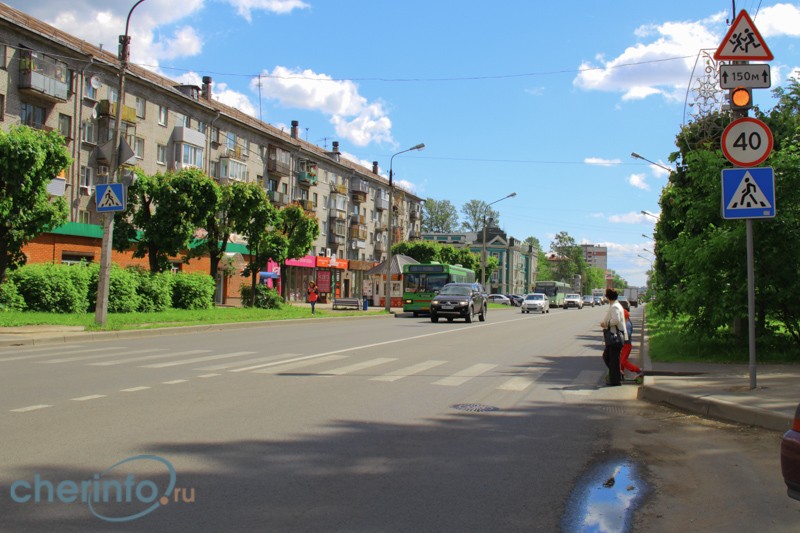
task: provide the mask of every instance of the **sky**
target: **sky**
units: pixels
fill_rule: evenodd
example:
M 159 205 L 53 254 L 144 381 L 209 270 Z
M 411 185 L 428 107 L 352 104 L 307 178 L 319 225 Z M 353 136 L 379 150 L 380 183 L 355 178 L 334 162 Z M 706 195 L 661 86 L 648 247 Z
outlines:
M 291 120 L 299 120 L 301 138 L 327 149 L 336 140 L 345 156 L 368 167 L 376 160 L 386 176 L 391 160 L 394 180 L 422 198 L 450 201 L 458 210 L 473 198 L 488 203 L 518 193 L 491 206 L 500 213 L 499 225 L 509 236 L 522 240 L 534 235 L 547 252 L 556 233 L 567 232 L 576 242 L 608 246 L 608 265 L 631 285 L 644 285 L 652 260 L 654 216 L 659 214 L 658 198 L 667 179 L 668 155 L 676 150 L 674 140 L 682 125 L 692 120 L 698 76 L 705 76 L 703 50 L 712 55 L 726 35 L 733 8 L 746 10 L 775 58 L 770 64 L 773 88 L 800 71 L 800 2 L 760 0 L 699 0 L 590 2 L 586 0 L 481 2 L 476 0 L 406 0 L 402 2 L 362 0 L 145 0 L 130 14 L 131 61 L 177 81 L 199 85 L 203 75 L 213 77 L 215 98 L 288 132 Z M 135 0 L 4 0 L 9 5 L 105 49 L 114 51 Z M 754 90 L 754 102 L 765 110 L 775 105 L 770 90 Z M 419 143 L 426 149 L 392 156 Z M 634 151 L 657 165 L 630 156 Z

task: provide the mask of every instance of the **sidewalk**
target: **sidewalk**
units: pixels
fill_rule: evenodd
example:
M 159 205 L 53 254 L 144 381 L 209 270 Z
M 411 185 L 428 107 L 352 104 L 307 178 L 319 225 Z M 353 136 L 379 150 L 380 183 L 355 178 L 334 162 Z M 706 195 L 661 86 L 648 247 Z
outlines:
M 744 424 L 782 432 L 790 427 L 800 398 L 800 365 L 756 365 L 757 388 L 750 390 L 749 366 L 696 363 L 653 363 L 649 358 L 646 332 L 640 346 L 641 365 L 647 374 L 638 394 L 639 399 L 657 403 L 664 403 L 701 416 Z M 226 329 L 232 327 L 262 326 L 267 323 L 248 324 L 220 324 L 149 330 L 134 330 L 107 332 L 84 332 L 82 327 L 54 326 L 31 326 L 11 328 L 0 328 L 0 346 L 25 346 L 54 343 L 63 343 L 114 338 L 127 338 L 142 335 L 168 335 L 195 329 L 206 331 Z M 331 305 L 317 304 L 323 309 Z

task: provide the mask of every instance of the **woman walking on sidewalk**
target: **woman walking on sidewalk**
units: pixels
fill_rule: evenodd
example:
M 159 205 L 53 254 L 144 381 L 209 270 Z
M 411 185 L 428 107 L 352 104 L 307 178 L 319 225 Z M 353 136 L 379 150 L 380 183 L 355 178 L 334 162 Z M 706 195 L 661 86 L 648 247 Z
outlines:
M 317 285 L 314 281 L 310 281 L 308 288 L 308 302 L 310 302 L 312 315 L 315 314 L 315 305 L 318 300 L 319 296 Z
M 600 324 L 603 329 L 608 329 L 615 333 L 621 334 L 624 342 L 628 340 L 627 329 L 625 323 L 624 310 L 617 300 L 619 295 L 615 290 L 608 288 L 604 294 L 609 301 L 611 303 L 604 319 Z M 603 354 L 603 359 L 609 371 L 608 384 L 612 386 L 620 386 L 621 380 L 620 353 L 623 345 L 606 344 Z

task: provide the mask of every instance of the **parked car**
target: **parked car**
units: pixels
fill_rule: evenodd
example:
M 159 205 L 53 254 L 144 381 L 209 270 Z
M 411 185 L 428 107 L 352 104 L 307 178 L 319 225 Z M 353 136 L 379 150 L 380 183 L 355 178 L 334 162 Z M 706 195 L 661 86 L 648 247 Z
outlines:
M 529 313 L 532 311 L 544 313 L 549 313 L 550 307 L 549 299 L 547 295 L 542 293 L 531 293 L 524 296 L 521 306 L 521 313 Z
M 511 300 L 504 295 L 500 294 L 491 294 L 487 296 L 488 303 L 494 303 L 504 305 L 511 305 Z
M 586 306 L 594 307 L 595 303 L 594 298 L 590 295 L 584 295 L 583 298 L 583 305 Z
M 794 499 L 800 500 L 800 405 L 798 405 L 794 418 L 792 427 L 783 436 L 781 444 L 781 468 L 784 481 L 787 487 L 787 495 Z
M 617 300 L 624 309 L 630 312 L 630 302 L 623 296 L 619 296 Z
M 511 300 L 511 305 L 519 307 L 521 306 L 523 298 L 523 296 L 515 294 L 506 294 L 505 296 Z
M 487 310 L 487 301 L 480 283 L 449 283 L 443 286 L 431 302 L 430 309 L 430 318 L 432 323 L 437 323 L 440 317 L 445 317 L 450 323 L 456 318 L 464 318 L 469 324 L 476 315 L 480 321 L 485 321 Z
M 580 309 L 584 308 L 583 307 L 583 300 L 579 294 L 567 294 L 564 299 L 564 307 L 565 309 L 573 307 Z

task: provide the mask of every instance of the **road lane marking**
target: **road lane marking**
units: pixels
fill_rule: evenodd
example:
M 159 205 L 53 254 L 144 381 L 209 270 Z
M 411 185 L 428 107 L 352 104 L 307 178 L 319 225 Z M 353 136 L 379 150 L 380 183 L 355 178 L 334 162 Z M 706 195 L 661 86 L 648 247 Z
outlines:
M 261 363 L 267 361 L 274 360 L 275 356 L 267 356 L 254 359 L 243 361 L 228 362 L 226 363 L 198 368 L 194 370 L 203 371 L 212 371 L 221 370 L 241 365 L 250 365 L 254 363 Z
M 515 391 L 523 391 L 534 382 L 528 378 L 522 377 L 515 377 L 510 379 L 498 387 L 496 387 L 500 390 Z
M 136 392 L 149 389 L 152 387 L 148 386 L 137 386 L 139 387 L 134 387 L 126 389 L 123 389 L 119 392 Z
M 90 395 L 88 396 L 80 397 L 76 398 L 72 398 L 71 401 L 88 401 L 92 400 L 106 397 L 106 395 Z
M 454 386 L 459 386 L 476 377 L 498 366 L 494 364 L 477 364 L 467 368 L 448 377 L 443 378 L 434 382 L 433 385 Z
M 396 358 L 377 358 L 346 366 L 320 373 L 320 375 L 331 377 L 332 376 L 342 375 L 358 371 L 388 363 L 397 360 Z
M 418 364 L 409 366 L 383 375 L 372 378 L 370 379 L 376 381 L 393 382 L 408 376 L 416 374 L 446 363 L 447 361 L 430 360 Z
M 139 368 L 152 368 L 156 369 L 184 365 L 213 360 L 237 357 L 244 355 L 250 355 L 258 352 L 245 351 L 240 352 L 234 352 L 225 354 L 199 357 L 190 359 L 145 365 Z
M 149 356 L 137 357 L 105 362 L 95 363 L 91 363 L 87 366 L 109 366 L 123 364 L 133 362 L 138 362 L 169 357 L 177 357 L 187 355 L 194 355 L 204 353 L 208 353 L 212 350 L 189 350 L 189 351 L 166 353 L 168 354 L 161 354 Z
M 20 412 L 18 413 L 28 412 L 41 409 L 52 407 L 52 405 L 47 405 L 43 404 L 41 405 L 36 405 L 10 410 L 10 412 Z
M 183 383 L 189 381 L 186 379 L 178 379 L 174 380 L 162 382 L 164 384 L 170 385 L 174 384 L 178 384 Z
M 219 376 L 222 374 L 214 373 L 209 373 L 211 374 L 207 374 L 196 376 L 199 378 L 205 378 L 203 379 Z
M 125 347 L 111 347 L 107 348 L 103 348 L 85 349 L 81 348 L 73 350 L 59 351 L 56 353 L 41 354 L 32 356 L 19 356 L 0 359 L 0 362 L 13 361 L 27 359 L 31 359 L 48 357 L 52 357 L 60 355 L 66 355 L 79 353 L 83 354 L 93 352 L 105 351 L 122 350 L 127 348 Z
M 275 374 L 279 374 L 288 371 L 306 367 L 325 362 L 329 362 L 348 358 L 348 356 L 334 355 L 330 355 L 311 360 L 300 361 L 293 363 L 286 363 L 274 366 L 270 368 L 266 368 L 258 370 L 255 370 L 251 373 Z M 237 370 L 232 370 L 232 372 L 239 371 Z
M 37 362 L 37 364 L 53 364 L 73 362 L 87 360 L 111 357 L 116 357 L 120 354 L 101 354 L 99 355 L 94 355 L 63 358 Z M 129 355 L 145 353 L 151 353 L 155 351 L 163 351 L 163 349 L 141 349 L 143 350 L 138 350 L 126 352 L 126 355 Z

